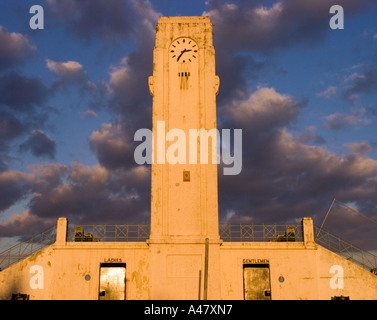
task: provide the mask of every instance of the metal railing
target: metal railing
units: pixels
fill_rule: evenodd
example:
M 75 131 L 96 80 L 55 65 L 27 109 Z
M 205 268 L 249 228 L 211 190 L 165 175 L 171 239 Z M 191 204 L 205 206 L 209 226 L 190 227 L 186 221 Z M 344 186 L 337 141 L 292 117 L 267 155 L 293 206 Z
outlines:
M 315 242 L 329 250 L 333 252 L 338 254 L 344 258 L 370 271 L 377 268 L 377 256 L 358 247 L 349 242 L 348 242 L 329 232 L 314 225 Z
M 143 242 L 149 239 L 150 231 L 150 225 L 69 225 L 68 230 L 67 241 L 72 242 L 72 241 L 79 242 Z
M 9 267 L 14 264 L 26 258 L 52 244 L 56 241 L 56 225 L 36 235 L 25 241 L 23 241 L 4 251 L 0 255 L 0 269 L 2 270 Z
M 269 242 L 273 241 L 280 242 L 303 242 L 302 225 L 234 225 L 224 224 L 219 226 L 220 238 L 224 241 L 243 242 Z M 150 232 L 150 225 L 69 225 L 68 232 L 67 241 L 84 242 L 107 242 L 112 241 L 116 242 L 127 241 L 145 241 L 149 238 Z
M 302 224 L 290 225 L 239 225 L 221 224 L 219 227 L 220 238 L 225 242 L 303 242 Z M 92 242 L 143 242 L 149 239 L 150 231 L 150 225 L 69 225 L 67 232 L 67 241 Z M 368 270 L 377 269 L 377 256 L 358 247 L 322 229 L 320 233 L 318 227 L 314 225 L 315 242 L 324 247 L 355 263 Z M 3 270 L 52 244 L 56 241 L 56 225 L 45 231 L 30 238 L 29 240 L 21 242 L 0 254 L 0 268 Z
M 294 242 L 303 242 L 302 229 L 302 224 L 292 225 L 239 225 L 221 224 L 219 227 L 220 238 L 225 242 Z

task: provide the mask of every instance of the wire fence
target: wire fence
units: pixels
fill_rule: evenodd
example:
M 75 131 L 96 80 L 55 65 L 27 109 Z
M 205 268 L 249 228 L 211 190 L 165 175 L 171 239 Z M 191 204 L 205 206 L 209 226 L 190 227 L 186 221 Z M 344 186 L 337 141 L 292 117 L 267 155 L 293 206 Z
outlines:
M 303 242 L 302 229 L 302 224 L 292 225 L 264 225 L 266 224 L 258 225 L 237 225 L 223 224 L 219 226 L 220 238 L 225 242 Z
M 223 241 L 242 242 L 242 241 L 249 242 L 270 242 L 274 241 L 279 242 L 298 242 L 303 241 L 301 225 L 236 225 L 224 224 L 219 226 L 219 231 L 220 237 Z M 68 233 L 67 241 L 83 242 L 134 241 L 145 241 L 149 238 L 150 232 L 150 225 L 70 225 Z
M 72 242 L 72 241 L 77 242 L 143 242 L 149 239 L 150 231 L 150 225 L 69 225 L 67 237 L 67 241 Z
M 26 258 L 39 251 L 52 244 L 56 241 L 56 226 L 54 226 L 36 235 L 25 241 L 20 242 L 12 247 L 0 253 L 0 270 L 7 268 L 16 263 Z
M 225 242 L 303 242 L 302 224 L 290 225 L 239 225 L 221 224 L 219 227 L 220 238 Z M 149 239 L 150 231 L 150 225 L 69 225 L 67 232 L 67 242 L 143 242 Z M 323 229 L 314 226 L 315 242 L 364 268 L 374 272 L 377 270 L 377 256 L 358 247 L 334 235 Z M 32 237 L 28 241 L 23 241 L 1 253 L 0 254 L 0 270 L 5 269 L 52 244 L 56 241 L 56 225 L 39 234 Z
M 356 246 L 349 242 L 344 240 L 337 236 L 327 231 L 316 226 L 314 226 L 315 242 L 329 250 L 338 254 L 344 258 L 359 265 L 360 266 L 376 274 L 377 268 L 377 256 Z

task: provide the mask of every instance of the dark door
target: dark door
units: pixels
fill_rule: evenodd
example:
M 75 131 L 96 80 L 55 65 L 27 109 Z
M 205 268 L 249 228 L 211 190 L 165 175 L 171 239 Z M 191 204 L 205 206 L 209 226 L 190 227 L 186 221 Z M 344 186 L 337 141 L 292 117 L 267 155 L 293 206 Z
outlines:
M 243 273 L 244 275 L 244 296 L 245 300 L 271 300 L 270 277 L 269 264 L 257 264 L 255 265 L 244 265 Z

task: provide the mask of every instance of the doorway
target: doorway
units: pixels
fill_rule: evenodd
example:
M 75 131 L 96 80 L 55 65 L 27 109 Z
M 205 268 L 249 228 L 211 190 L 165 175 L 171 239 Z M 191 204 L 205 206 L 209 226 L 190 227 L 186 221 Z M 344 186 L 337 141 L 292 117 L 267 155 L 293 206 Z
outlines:
M 270 275 L 269 264 L 247 264 L 243 266 L 244 291 L 244 300 L 271 300 Z
M 99 300 L 125 300 L 126 296 L 126 264 L 122 263 L 101 263 L 100 268 L 100 273 L 99 296 Z

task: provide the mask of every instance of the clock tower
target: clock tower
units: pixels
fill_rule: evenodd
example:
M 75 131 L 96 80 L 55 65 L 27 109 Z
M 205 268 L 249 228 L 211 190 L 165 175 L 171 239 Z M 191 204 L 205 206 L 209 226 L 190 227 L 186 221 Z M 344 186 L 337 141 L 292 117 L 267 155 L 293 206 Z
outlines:
M 156 26 L 156 39 L 153 57 L 153 76 L 149 77 L 149 86 L 153 99 L 153 135 L 151 205 L 151 229 L 149 242 L 150 254 L 150 284 L 150 299 L 197 299 L 199 294 L 210 299 L 218 299 L 220 290 L 220 244 L 218 220 L 218 198 L 216 149 L 217 145 L 216 124 L 216 97 L 219 86 L 219 79 L 215 73 L 215 54 L 212 35 L 212 26 L 209 17 L 161 17 Z
M 153 146 L 151 220 L 151 240 L 174 239 L 202 239 L 206 238 L 219 239 L 218 228 L 217 163 L 211 156 L 216 153 L 216 142 L 217 136 L 213 134 L 216 129 L 216 96 L 219 85 L 219 79 L 215 74 L 215 54 L 212 38 L 212 25 L 208 17 L 160 17 L 156 27 L 156 42 L 154 52 L 153 76 L 149 77 L 149 85 L 153 100 Z M 175 137 L 173 132 L 180 132 Z

